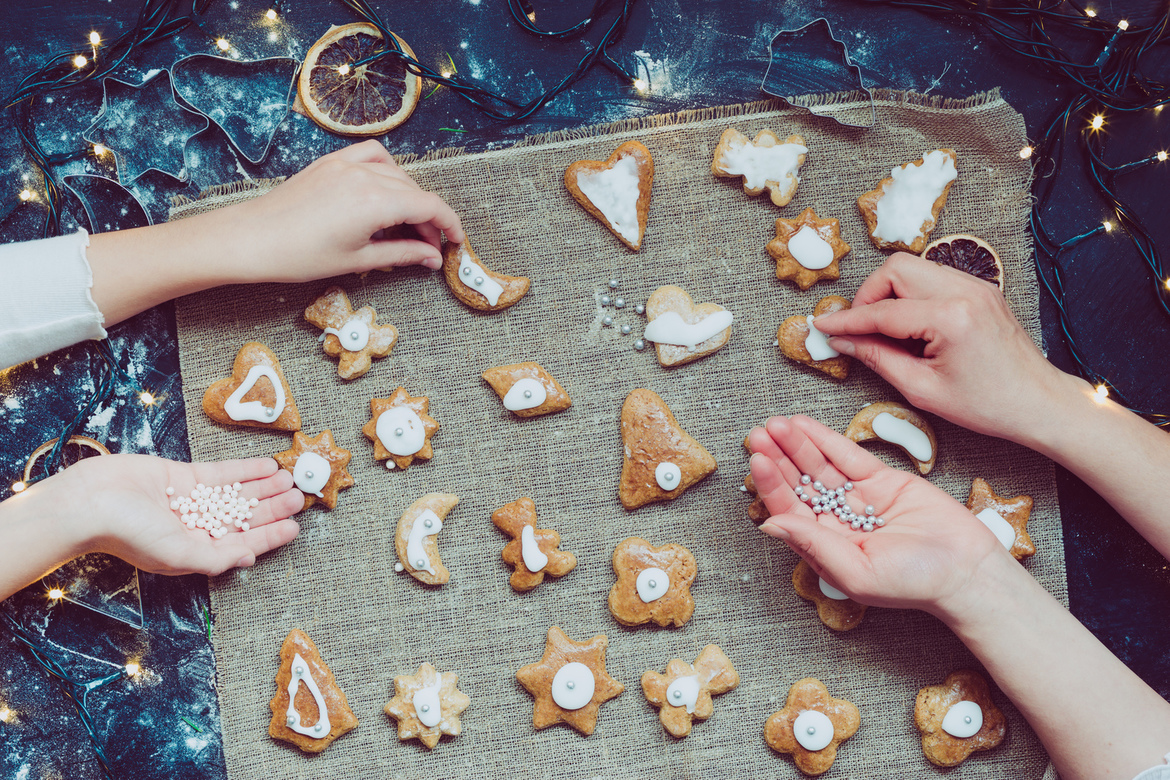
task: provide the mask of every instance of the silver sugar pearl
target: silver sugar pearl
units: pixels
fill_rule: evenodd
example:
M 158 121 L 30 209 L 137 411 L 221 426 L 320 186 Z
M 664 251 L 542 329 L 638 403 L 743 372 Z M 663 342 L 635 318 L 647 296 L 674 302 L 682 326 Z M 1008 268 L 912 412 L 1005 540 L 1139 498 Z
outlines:
M 314 473 L 311 471 L 306 471 L 304 476 L 308 479 L 312 479 L 314 477 Z
M 876 527 L 881 527 L 885 525 L 885 521 L 883 517 L 876 517 L 873 522 Z
M 673 697 L 677 699 L 682 698 L 682 691 L 680 690 L 676 690 L 672 693 Z
M 575 689 L 575 681 L 570 680 L 565 684 L 567 689 L 571 690 Z
M 349 335 L 351 340 L 356 341 L 358 340 L 359 336 L 359 335 L 358 331 L 352 331 Z
M 462 272 L 464 276 L 470 276 L 473 270 L 469 267 L 465 267 Z
M 404 429 L 400 427 L 395 429 L 395 436 L 400 437 L 404 436 Z
M 809 726 L 807 729 L 807 733 L 810 735 L 815 735 L 817 730 L 815 726 Z
M 603 319 L 603 326 L 612 326 L 613 322 L 613 318 L 607 315 Z
M 432 520 L 428 518 L 424 520 L 424 527 L 429 529 L 429 528 L 433 527 L 433 520 Z
M 856 519 L 850 523 L 851 528 L 855 530 L 859 529 L 862 524 L 860 520 Z
M 614 304 L 616 308 L 623 308 L 626 306 L 626 302 L 624 298 L 618 297 L 614 300 Z
M 822 482 L 818 480 L 813 483 L 814 488 L 819 491 L 821 491 L 825 488 Z
M 801 484 L 806 485 L 810 484 L 811 480 L 810 476 L 806 474 L 803 474 L 800 479 Z
M 853 490 L 853 483 L 850 481 L 848 481 L 844 483 L 843 487 L 845 491 L 849 491 Z
M 875 514 L 875 509 L 873 505 L 866 505 L 865 510 L 865 515 L 871 516 Z
M 532 391 L 530 390 L 524 390 L 523 395 L 526 399 L 530 399 L 532 396 Z
M 657 586 L 656 580 L 652 579 L 648 579 L 650 580 L 647 580 L 647 585 L 652 589 L 656 588 Z
M 476 277 L 474 280 L 474 284 L 477 286 L 481 286 L 484 282 L 484 278 L 482 277 Z
M 643 339 L 639 339 L 634 342 L 634 348 L 640 351 L 644 349 L 646 345 Z
M 609 295 L 602 295 L 600 298 L 600 302 L 603 306 L 607 306 L 611 304 L 611 299 Z
M 844 487 L 838 487 L 835 492 L 839 496 L 843 496 L 846 491 L 845 491 Z
M 420 712 L 425 713 L 429 712 L 430 708 L 430 706 L 426 704 L 425 704 L 420 707 Z
M 862 523 L 862 530 L 865 532 L 870 532 L 874 530 L 874 524 L 870 522 Z
M 303 675 L 305 671 L 304 667 L 302 666 L 297 666 L 294 670 L 294 672 L 298 675 Z
M 619 285 L 619 280 L 615 279 L 611 279 L 608 284 L 610 289 L 617 289 Z
M 643 303 L 639 303 L 635 305 L 635 312 L 640 315 L 645 313 L 645 307 Z
M 421 569 L 425 568 L 427 561 L 424 559 L 418 559 L 415 563 L 415 569 Z
M 840 523 L 847 524 L 852 522 L 851 517 L 847 514 L 843 514 L 839 516 Z
M 973 723 L 972 722 L 972 717 L 970 716 L 965 716 L 964 719 L 964 723 L 969 724 Z
M 295 724 L 297 719 L 293 716 L 288 716 L 287 720 L 286 721 L 287 725 L 291 726 Z
M 622 334 L 627 335 L 632 332 L 632 327 L 627 324 L 623 324 L 620 329 Z

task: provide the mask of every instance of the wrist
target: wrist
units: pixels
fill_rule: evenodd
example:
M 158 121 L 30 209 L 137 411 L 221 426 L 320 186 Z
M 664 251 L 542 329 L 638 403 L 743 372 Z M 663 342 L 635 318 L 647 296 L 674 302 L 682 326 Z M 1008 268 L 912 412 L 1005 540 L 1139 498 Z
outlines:
M 1031 589 L 1040 587 L 1021 565 L 1005 551 L 997 550 L 992 554 L 985 556 L 953 592 L 933 602 L 926 610 L 938 618 L 963 640 L 978 636 L 986 630 L 996 631 L 1006 607 L 1010 609 L 1012 604 Z
M 1101 405 L 1095 393 L 1095 388 L 1085 380 L 1054 368 L 1044 384 L 1033 414 L 1029 415 L 1030 423 L 1022 427 L 1015 441 L 1053 460 L 1060 461 L 1062 452 L 1076 444 L 1087 421 L 1093 418 L 1100 410 Z M 1077 421 L 1074 426 L 1070 421 Z

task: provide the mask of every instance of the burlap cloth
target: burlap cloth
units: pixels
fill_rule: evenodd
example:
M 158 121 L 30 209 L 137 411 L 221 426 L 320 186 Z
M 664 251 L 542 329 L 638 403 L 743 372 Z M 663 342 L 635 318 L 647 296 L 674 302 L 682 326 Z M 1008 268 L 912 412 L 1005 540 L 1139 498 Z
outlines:
M 411 175 L 458 210 L 480 256 L 494 270 L 533 278 L 529 295 L 503 314 L 479 315 L 455 301 L 437 272 L 412 269 L 310 283 L 218 289 L 181 300 L 176 310 L 192 457 L 202 459 L 271 454 L 287 447 L 287 435 L 214 425 L 201 413 L 200 396 L 211 382 L 229 373 L 234 352 L 247 340 L 262 340 L 279 356 L 310 436 L 327 427 L 352 455 L 356 487 L 343 492 L 336 510 L 305 513 L 300 538 L 244 570 L 213 581 L 214 633 L 225 751 L 230 778 L 435 777 L 769 777 L 797 775 L 790 760 L 772 753 L 762 739 L 763 725 L 797 679 L 813 675 L 861 709 L 862 727 L 843 747 L 828 777 L 931 777 L 911 716 L 916 690 L 976 661 L 937 620 L 915 611 L 872 609 L 856 631 L 834 634 L 792 590 L 793 552 L 756 531 L 746 517 L 744 433 L 773 413 L 808 414 L 841 431 L 863 403 L 900 396 L 860 365 L 843 384 L 784 359 L 773 345 L 779 322 L 833 292 L 849 297 L 883 258 L 868 239 L 854 200 L 899 164 L 940 146 L 957 149 L 959 175 L 935 235 L 972 231 L 998 247 L 1005 261 L 1008 300 L 1029 333 L 1039 340 L 1037 288 L 1026 230 L 1030 166 L 1016 154 L 1026 142 L 1023 118 L 993 92 L 959 103 L 902 95 L 881 95 L 876 128 L 858 131 L 769 103 L 706 110 L 533 139 L 513 149 L 406 162 Z M 934 418 L 941 454 L 929 480 L 964 501 L 973 477 L 986 477 L 999 492 L 1035 496 L 1030 529 L 1039 551 L 1025 566 L 1056 597 L 1067 600 L 1057 496 L 1050 463 L 1018 446 L 973 434 Z M 675 501 L 626 513 L 615 495 L 622 458 L 617 415 L 626 393 L 640 386 L 659 392 L 681 422 L 718 459 L 719 471 Z M 288 630 L 306 629 L 335 673 L 362 725 L 318 756 L 308 756 L 266 736 L 279 648 Z M 597 730 L 589 739 L 564 726 L 533 731 L 531 698 L 513 677 L 519 666 L 538 661 L 553 623 L 579 641 L 603 632 L 610 637 L 608 671 L 626 686 L 625 694 L 602 706 Z M 632 535 L 688 546 L 698 560 L 694 617 L 681 629 L 622 628 L 606 609 L 614 546 Z M 575 159 L 604 159 L 628 137 L 645 142 L 657 165 L 644 249 L 632 254 L 573 201 L 562 185 L 563 170 Z M 645 325 L 632 306 L 663 284 L 680 284 L 699 301 L 718 301 L 737 316 L 730 344 L 712 357 L 669 371 L 632 345 Z M 681 741 L 667 735 L 640 690 L 640 675 L 714 642 L 725 650 L 743 677 L 739 688 L 716 699 L 714 716 Z M 811 148 L 795 200 L 782 210 L 708 171 L 714 145 L 725 127 L 803 134 Z M 342 382 L 301 313 L 332 282 L 344 286 L 356 306 L 371 304 L 402 333 L 393 354 L 355 382 Z M 401 742 L 384 712 L 396 675 L 414 673 L 423 661 L 457 675 L 472 704 L 463 717 L 464 734 L 431 750 Z M 777 216 L 793 216 L 811 204 L 821 216 L 837 216 L 853 252 L 841 263 L 842 279 L 804 292 L 776 280 L 765 249 Z M 500 554 L 506 539 L 490 522 L 491 511 L 521 496 L 534 498 L 542 526 L 556 529 L 580 562 L 576 570 L 523 596 L 512 591 Z M 390 472 L 375 460 L 360 427 L 369 419 L 369 398 L 389 396 L 400 385 L 431 400 L 431 413 L 440 423 L 433 461 Z M 394 571 L 393 535 L 398 516 L 418 495 L 439 491 L 461 496 L 438 540 L 451 583 L 432 589 Z M 490 366 L 537 360 L 571 392 L 574 406 L 561 414 L 521 421 L 506 411 L 479 375 Z M 948 773 L 948 777 L 1041 777 L 1048 761 L 1036 737 L 1002 693 L 995 693 L 1010 722 L 1006 743 Z M 177 209 L 184 216 L 243 196 L 225 190 Z M 630 305 L 618 312 L 598 304 L 613 277 Z M 909 468 L 903 455 L 884 444 L 872 449 L 896 467 Z M 601 327 L 605 312 L 615 315 L 615 328 Z

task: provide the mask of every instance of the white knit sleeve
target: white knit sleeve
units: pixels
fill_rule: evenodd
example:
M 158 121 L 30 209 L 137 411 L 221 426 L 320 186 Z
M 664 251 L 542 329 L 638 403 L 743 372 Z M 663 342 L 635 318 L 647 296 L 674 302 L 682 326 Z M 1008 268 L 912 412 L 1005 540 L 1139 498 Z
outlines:
M 12 366 L 86 339 L 105 338 L 104 318 L 91 296 L 92 274 L 86 255 L 90 236 L 80 228 L 77 233 L 48 239 L 0 245 L 0 368 Z
M 1164 757 L 1164 764 L 1149 769 L 1139 774 L 1134 780 L 1170 780 L 1170 753 Z

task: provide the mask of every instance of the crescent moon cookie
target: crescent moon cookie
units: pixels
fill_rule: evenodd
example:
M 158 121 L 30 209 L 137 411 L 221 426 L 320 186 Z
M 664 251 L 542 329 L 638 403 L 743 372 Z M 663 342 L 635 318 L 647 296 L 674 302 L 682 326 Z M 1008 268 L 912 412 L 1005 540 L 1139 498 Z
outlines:
M 981 674 L 971 670 L 959 670 L 948 675 L 942 684 L 923 687 L 917 694 L 914 711 L 914 722 L 921 734 L 923 752 L 930 762 L 941 767 L 952 767 L 961 763 L 974 752 L 993 748 L 1002 742 L 1006 734 L 1006 720 L 1002 712 L 993 702 L 988 684 Z
M 903 450 L 914 463 L 922 475 L 928 474 L 934 466 L 937 455 L 937 441 L 933 430 L 926 418 L 915 411 L 899 403 L 891 402 L 877 402 L 863 407 L 851 421 L 845 433 L 846 437 L 857 443 L 878 440 L 894 444 Z
M 543 657 L 539 662 L 522 667 L 516 674 L 518 681 L 534 698 L 533 726 L 538 730 L 563 722 L 587 736 L 594 732 L 601 704 L 621 694 L 625 686 L 607 674 L 605 661 L 608 639 L 603 633 L 586 642 L 574 642 L 556 625 L 549 629 Z
M 266 428 L 287 431 L 298 431 L 301 427 L 301 419 L 289 386 L 275 354 L 263 344 L 253 341 L 243 345 L 236 355 L 230 377 L 218 380 L 208 387 L 202 399 L 203 410 L 213 421 L 223 424 Z
M 429 493 L 417 500 L 400 516 L 395 535 L 395 550 L 400 562 L 394 569 L 406 572 L 419 581 L 429 585 L 442 585 L 450 580 L 450 572 L 443 564 L 438 551 L 437 536 L 444 526 L 443 521 L 460 500 L 453 494 Z
M 504 547 L 502 554 L 504 562 L 515 569 L 508 582 L 516 592 L 526 592 L 533 589 L 543 581 L 546 574 L 556 577 L 562 577 L 576 567 L 577 560 L 573 554 L 559 549 L 560 535 L 552 529 L 540 529 L 536 527 L 537 517 L 535 505 L 530 498 L 523 497 L 496 510 L 491 517 L 493 524 L 512 539 Z
M 660 720 L 666 731 L 678 739 L 689 735 L 694 721 L 709 719 L 713 713 L 712 696 L 724 693 L 738 687 L 740 676 L 723 651 L 717 645 L 709 644 L 703 648 L 693 666 L 680 659 L 671 659 L 662 675 L 654 670 L 645 671 L 641 679 L 644 695 L 650 704 L 660 709 Z
M 815 604 L 819 620 L 829 628 L 838 631 L 846 631 L 857 627 L 863 619 L 867 606 L 854 601 L 845 594 L 818 576 L 807 562 L 800 560 L 793 571 L 792 580 L 795 591 L 798 596 Z
M 847 700 L 832 698 L 822 682 L 814 678 L 806 678 L 796 682 L 789 691 L 785 708 L 775 713 L 766 720 L 764 735 L 768 746 L 781 754 L 791 754 L 796 766 L 802 773 L 812 776 L 823 774 L 832 766 L 841 743 L 856 733 L 860 725 L 860 716 L 857 707 Z
M 434 454 L 431 439 L 440 427 L 439 423 L 427 414 L 429 407 L 429 397 L 412 397 L 400 386 L 390 398 L 371 398 L 371 419 L 362 427 L 362 433 L 374 443 L 376 461 L 386 461 L 387 468 L 407 469 L 415 460 L 430 460 Z
M 992 489 L 987 481 L 980 477 L 973 480 L 966 506 L 982 522 L 991 530 L 1015 559 L 1021 561 L 1035 554 L 1036 548 L 1027 530 L 1027 525 L 1033 504 L 1032 496 L 1024 495 L 1010 497 L 998 495 Z
M 943 148 L 926 153 L 920 160 L 908 162 L 891 170 L 891 176 L 881 180 L 875 189 L 865 193 L 858 198 L 858 207 L 867 225 L 872 242 L 880 250 L 900 250 L 918 254 L 922 252 L 945 204 L 951 187 L 957 177 L 957 155 L 953 150 Z
M 624 456 L 618 492 L 620 501 L 628 511 L 652 502 L 677 498 L 690 487 L 715 471 L 717 465 L 713 457 L 701 444 L 682 429 L 666 403 L 653 391 L 641 388 L 630 392 L 623 404 L 620 420 Z
M 716 352 L 728 343 L 731 333 L 733 314 L 718 304 L 709 302 L 696 305 L 689 294 L 681 287 L 667 285 L 658 288 L 648 299 L 646 305 L 647 325 L 644 332 L 644 338 L 655 343 L 656 353 L 661 366 L 668 367 L 686 364 Z
M 768 189 L 773 204 L 781 208 L 791 201 L 799 183 L 799 167 L 804 164 L 808 150 L 802 137 L 798 135 L 790 135 L 782 144 L 774 131 L 762 129 L 753 140 L 734 128 L 729 128 L 722 133 L 714 154 L 711 169 L 715 177 L 728 178 L 742 177 L 744 192 L 755 197 Z
M 398 340 L 398 330 L 392 325 L 377 325 L 377 313 L 370 305 L 354 310 L 345 292 L 339 287 L 334 286 L 329 288 L 305 310 L 304 317 L 308 322 L 324 331 L 320 337 L 325 354 L 339 358 L 338 375 L 345 379 L 355 379 L 365 374 L 371 367 L 373 358 L 382 358 L 388 355 Z
M 632 537 L 623 541 L 615 549 L 611 563 L 618 579 L 609 592 L 608 601 L 610 612 L 619 623 L 631 627 L 653 622 L 662 627 L 670 625 L 678 627 L 688 622 L 694 612 L 694 602 L 690 589 L 697 574 L 697 566 L 693 554 L 686 548 L 676 544 L 655 547 L 642 538 Z
M 803 291 L 822 280 L 836 280 L 840 277 L 839 262 L 852 248 L 841 237 L 839 220 L 830 218 L 822 219 L 818 218 L 813 208 L 809 206 L 795 220 L 777 219 L 775 223 L 776 238 L 766 244 L 766 250 L 776 262 L 776 276 L 778 280 L 792 281 Z
M 635 140 L 630 140 L 620 145 L 606 161 L 580 160 L 568 165 L 564 175 L 565 187 L 576 201 L 592 216 L 602 223 L 633 251 L 639 251 L 646 229 L 654 172 L 654 163 L 648 147 Z
M 282 467 L 293 475 L 295 485 L 304 495 L 305 500 L 303 509 L 307 509 L 319 500 L 330 510 L 337 505 L 339 491 L 354 485 L 355 481 L 346 468 L 351 459 L 351 452 L 335 445 L 331 431 L 326 429 L 313 440 L 299 431 L 294 433 L 292 447 L 273 456 Z
M 831 295 L 821 299 L 817 304 L 812 315 L 795 315 L 784 320 L 777 332 L 777 342 L 782 354 L 791 359 L 821 371 L 838 380 L 846 379 L 849 371 L 850 359 L 828 345 L 828 337 L 816 328 L 814 321 L 816 317 L 851 308 L 851 303 L 841 296 Z
M 280 651 L 280 664 L 275 680 L 277 690 L 270 702 L 272 713 L 269 729 L 270 737 L 291 743 L 305 752 L 318 753 L 326 749 L 334 740 L 355 728 L 359 723 L 347 702 L 344 692 L 339 688 L 329 667 L 325 664 L 312 640 L 301 629 L 294 629 L 286 637 Z
M 430 750 L 438 744 L 442 735 L 458 736 L 462 733 L 460 715 L 470 706 L 470 698 L 457 689 L 458 676 L 452 673 L 441 673 L 428 663 L 422 663 L 417 674 L 394 677 L 395 695 L 384 707 L 385 714 L 397 721 L 399 740 L 404 741 L 416 738 Z
M 525 362 L 516 364 L 491 368 L 482 373 L 482 377 L 498 395 L 506 409 L 519 417 L 532 417 L 562 411 L 573 404 L 567 392 L 545 369 L 535 362 Z
M 464 304 L 476 310 L 494 313 L 508 308 L 518 302 L 529 290 L 531 282 L 528 277 L 515 277 L 503 275 L 489 269 L 476 254 L 472 248 L 469 239 L 460 244 L 448 242 L 444 245 L 442 266 L 445 280 L 452 294 Z

